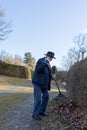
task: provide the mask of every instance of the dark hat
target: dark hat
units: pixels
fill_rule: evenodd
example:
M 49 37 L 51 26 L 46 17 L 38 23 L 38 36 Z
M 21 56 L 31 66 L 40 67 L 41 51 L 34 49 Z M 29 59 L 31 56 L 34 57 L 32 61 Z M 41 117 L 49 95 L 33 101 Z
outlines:
M 55 55 L 54 52 L 48 51 L 45 55 L 53 58 L 56 59 L 54 56 Z

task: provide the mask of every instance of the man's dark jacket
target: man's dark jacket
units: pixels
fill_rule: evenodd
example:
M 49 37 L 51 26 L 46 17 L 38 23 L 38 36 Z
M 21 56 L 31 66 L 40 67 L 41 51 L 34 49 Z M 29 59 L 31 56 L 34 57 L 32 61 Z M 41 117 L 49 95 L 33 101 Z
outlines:
M 50 90 L 51 81 L 52 77 L 51 70 L 49 66 L 45 61 L 45 56 L 44 58 L 40 58 L 37 62 L 34 73 L 32 79 L 32 83 L 38 85 L 40 86 L 38 87 L 42 87 L 40 88 L 44 89 Z

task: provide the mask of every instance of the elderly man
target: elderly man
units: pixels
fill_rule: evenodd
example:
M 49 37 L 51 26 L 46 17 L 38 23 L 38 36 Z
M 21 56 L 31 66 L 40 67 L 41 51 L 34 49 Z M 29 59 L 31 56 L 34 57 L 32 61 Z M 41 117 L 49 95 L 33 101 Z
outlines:
M 54 53 L 55 52 L 48 51 L 45 55 L 45 57 L 39 59 L 37 62 L 33 76 L 32 81 L 34 88 L 34 109 L 32 117 L 37 120 L 41 120 L 41 119 L 40 115 L 45 116 L 47 116 L 46 109 L 48 103 L 49 97 L 48 89 L 49 91 L 50 89 L 50 85 L 52 77 L 51 69 L 50 65 L 50 61 L 54 58 L 55 60 Z

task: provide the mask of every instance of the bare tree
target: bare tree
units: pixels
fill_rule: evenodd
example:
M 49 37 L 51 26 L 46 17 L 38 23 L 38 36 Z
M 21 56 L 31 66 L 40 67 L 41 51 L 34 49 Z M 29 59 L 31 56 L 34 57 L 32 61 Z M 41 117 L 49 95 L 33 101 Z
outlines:
M 77 49 L 73 47 L 74 48 L 69 49 L 69 50 L 66 56 L 63 56 L 62 61 L 62 65 L 65 70 L 69 70 L 69 69 L 74 63 L 78 61 L 78 50 Z
M 10 55 L 8 53 L 4 60 L 6 63 L 12 64 L 13 62 L 13 57 Z
M 80 34 L 74 37 L 74 42 L 77 46 L 79 49 L 84 46 L 85 48 L 87 45 L 87 33 L 78 33 Z
M 66 56 L 63 56 L 62 65 L 65 70 L 69 70 L 70 67 L 76 62 L 82 59 L 81 56 L 82 53 L 87 53 L 86 51 L 87 45 L 87 34 L 85 33 L 79 33 L 79 35 L 75 36 L 74 39 L 75 46 L 72 48 L 68 50 L 70 51 L 68 51 Z
M 5 20 L 5 14 L 3 10 L 1 8 L 0 11 L 0 42 L 4 40 L 6 40 L 6 39 L 8 35 L 8 34 L 12 32 L 11 25 L 11 23 L 6 21 Z
M 80 57 L 82 56 L 80 56 L 83 50 L 83 53 L 86 53 L 87 45 L 87 33 L 78 33 L 80 34 L 75 37 L 74 38 L 74 42 L 76 46 L 78 53 L 78 60 L 82 59 Z
M 19 65 L 23 65 L 23 63 L 22 59 L 19 55 L 15 55 L 14 62 L 14 64 Z
M 0 53 L 0 61 L 4 61 L 5 59 L 6 53 L 3 49 Z
M 14 57 L 8 53 L 3 50 L 0 52 L 0 61 L 1 61 L 12 64 L 23 66 L 26 65 L 23 63 L 23 59 L 18 55 L 14 55 L 16 56 Z

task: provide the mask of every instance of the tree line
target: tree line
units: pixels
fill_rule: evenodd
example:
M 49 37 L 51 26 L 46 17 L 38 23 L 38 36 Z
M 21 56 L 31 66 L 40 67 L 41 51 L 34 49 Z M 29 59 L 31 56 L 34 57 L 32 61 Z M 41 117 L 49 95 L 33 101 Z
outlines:
M 32 69 L 34 69 L 35 65 L 35 59 L 30 52 L 25 52 L 24 57 L 18 56 L 20 55 L 15 55 L 13 58 L 13 56 L 9 54 L 4 51 L 1 51 L 0 56 L 0 61 L 1 61 L 11 64 L 15 64 L 16 65 L 30 67 Z

